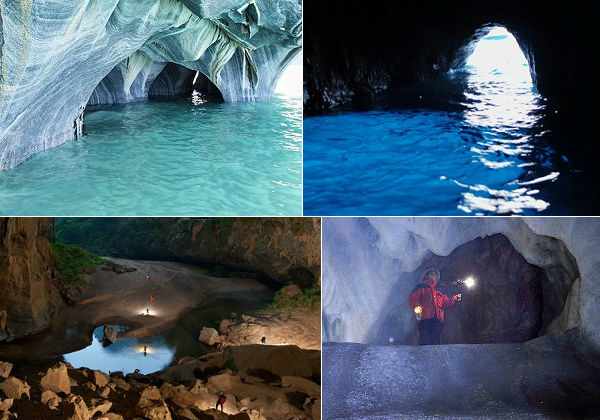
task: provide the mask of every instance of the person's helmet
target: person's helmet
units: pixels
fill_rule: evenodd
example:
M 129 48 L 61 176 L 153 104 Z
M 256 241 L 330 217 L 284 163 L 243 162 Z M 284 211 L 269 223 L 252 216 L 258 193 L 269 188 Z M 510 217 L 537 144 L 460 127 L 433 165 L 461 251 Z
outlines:
M 423 274 L 423 282 L 427 285 L 433 285 L 435 286 L 440 280 L 440 271 L 435 268 L 428 268 Z M 429 280 L 428 279 L 428 278 L 431 273 L 434 273 L 437 279 L 433 282 Z

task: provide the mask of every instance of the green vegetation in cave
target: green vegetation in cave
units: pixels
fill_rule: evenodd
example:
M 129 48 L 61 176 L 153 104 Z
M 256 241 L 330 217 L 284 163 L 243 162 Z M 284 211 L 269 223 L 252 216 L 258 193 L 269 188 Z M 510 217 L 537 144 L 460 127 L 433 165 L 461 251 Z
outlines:
M 293 297 L 289 297 L 284 294 L 281 289 L 275 293 L 274 297 L 272 302 L 264 306 L 261 310 L 262 313 L 274 312 L 283 310 L 306 311 L 320 311 L 321 297 L 321 290 L 316 281 L 312 285 L 302 290 L 302 294 Z
M 83 274 L 95 272 L 96 266 L 103 264 L 115 264 L 110 261 L 97 255 L 91 253 L 80 247 L 57 242 L 51 244 L 52 249 L 57 261 L 57 267 L 63 277 L 70 286 L 84 286 L 86 283 Z

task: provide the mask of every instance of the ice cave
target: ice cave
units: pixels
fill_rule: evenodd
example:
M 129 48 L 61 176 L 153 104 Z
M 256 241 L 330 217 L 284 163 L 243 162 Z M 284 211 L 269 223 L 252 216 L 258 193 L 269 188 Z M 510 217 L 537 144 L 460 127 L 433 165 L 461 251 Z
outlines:
M 323 222 L 323 354 L 324 418 L 428 418 L 441 415 L 464 416 L 470 418 L 594 418 L 600 413 L 600 389 L 598 357 L 600 350 L 600 322 L 597 243 L 600 236 L 600 221 L 587 218 L 325 218 Z M 415 314 L 408 305 L 408 296 L 423 272 L 432 266 L 442 272 L 437 288 L 449 296 L 461 292 L 463 299 L 447 310 L 440 345 L 416 346 Z

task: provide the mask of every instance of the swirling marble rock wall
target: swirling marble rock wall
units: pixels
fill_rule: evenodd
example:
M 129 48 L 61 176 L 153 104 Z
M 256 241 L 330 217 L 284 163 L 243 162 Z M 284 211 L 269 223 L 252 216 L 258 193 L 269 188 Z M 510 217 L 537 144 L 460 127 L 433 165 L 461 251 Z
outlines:
M 32 154 L 58 145 L 74 137 L 75 121 L 81 117 L 87 103 L 104 103 L 127 102 L 145 98 L 154 79 L 167 63 L 176 63 L 193 70 L 202 71 L 222 92 L 226 101 L 263 99 L 269 97 L 280 71 L 288 58 L 301 49 L 301 2 L 297 0 L 126 0 L 82 0 L 67 2 L 56 0 L 17 0 L 12 2 L 0 1 L 0 168 L 6 169 L 16 165 Z
M 600 332 L 597 327 L 600 320 L 600 310 L 596 302 L 600 297 L 599 275 L 600 259 L 596 252 L 600 235 L 600 220 L 595 218 L 372 218 L 368 219 L 326 218 L 323 223 L 323 341 L 370 343 L 379 342 L 372 336 L 379 328 L 379 324 L 391 295 L 404 295 L 401 305 L 406 311 L 397 313 L 398 321 L 409 324 L 413 316 L 405 301 L 416 281 L 414 273 L 424 261 L 435 255 L 447 256 L 460 246 L 476 239 L 501 233 L 527 262 L 542 269 L 548 281 L 547 290 L 557 289 L 549 295 L 564 295 L 553 302 L 555 318 L 544 320 L 546 326 L 541 334 L 578 328 L 589 341 L 600 348 Z M 409 341 L 415 325 L 412 319 L 411 332 L 406 328 L 406 337 L 400 337 L 400 341 Z

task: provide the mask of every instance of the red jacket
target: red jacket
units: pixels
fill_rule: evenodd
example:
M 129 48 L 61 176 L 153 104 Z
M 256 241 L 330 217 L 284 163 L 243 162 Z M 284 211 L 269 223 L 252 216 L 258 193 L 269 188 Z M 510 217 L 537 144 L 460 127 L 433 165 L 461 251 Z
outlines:
M 420 283 L 413 290 L 413 291 L 409 297 L 409 304 L 413 309 L 418 306 L 423 307 L 422 319 L 429 319 L 435 316 L 443 323 L 444 321 L 444 308 L 453 306 L 457 300 L 456 296 L 450 298 L 434 288 L 437 283 L 430 284 Z

